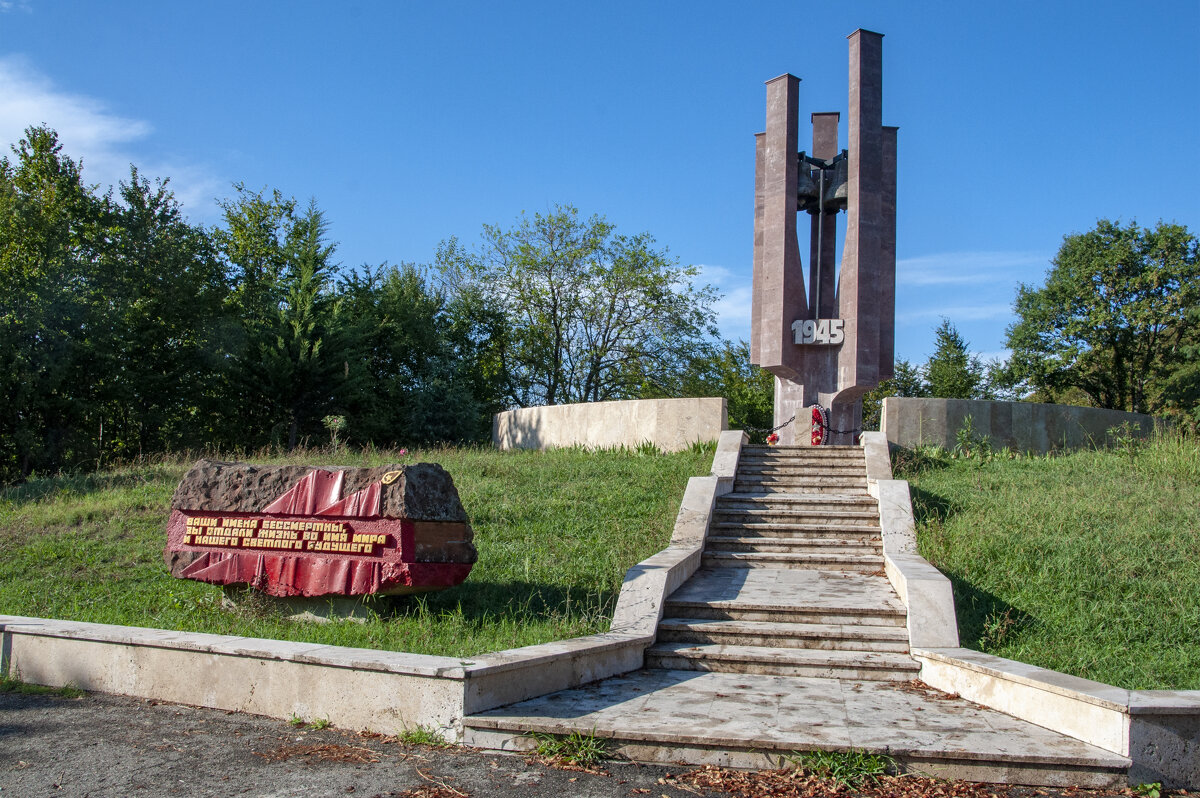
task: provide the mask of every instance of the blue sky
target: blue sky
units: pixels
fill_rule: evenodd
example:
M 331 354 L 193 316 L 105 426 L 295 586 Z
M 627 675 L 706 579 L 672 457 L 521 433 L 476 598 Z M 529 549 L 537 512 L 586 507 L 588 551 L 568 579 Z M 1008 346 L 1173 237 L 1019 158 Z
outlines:
M 0 143 L 7 148 L 29 124 L 46 123 L 58 129 L 68 154 L 84 159 L 86 180 L 106 185 L 125 178 L 130 161 L 148 175 L 168 176 L 192 220 L 217 223 L 216 198 L 230 196 L 233 181 L 315 199 L 328 215 L 342 264 L 431 261 L 439 241 L 454 235 L 473 244 L 483 223 L 511 224 L 521 211 L 537 212 L 565 202 L 607 217 L 626 233 L 649 231 L 682 262 L 698 265 L 725 296 L 720 306 L 722 331 L 729 338 L 748 338 L 753 202 L 753 134 L 763 128 L 765 81 L 786 71 L 799 75 L 803 112 L 836 110 L 846 114 L 847 34 L 860 27 L 884 33 L 884 123 L 899 126 L 897 355 L 915 362 L 927 358 L 939 317 L 949 317 L 978 353 L 1000 354 L 1017 282 L 1040 282 L 1064 235 L 1090 229 L 1101 216 L 1143 223 L 1174 220 L 1200 233 L 1200 2 L 864 2 L 418 3 L 402 2 L 71 2 L 67 0 L 0 0 Z

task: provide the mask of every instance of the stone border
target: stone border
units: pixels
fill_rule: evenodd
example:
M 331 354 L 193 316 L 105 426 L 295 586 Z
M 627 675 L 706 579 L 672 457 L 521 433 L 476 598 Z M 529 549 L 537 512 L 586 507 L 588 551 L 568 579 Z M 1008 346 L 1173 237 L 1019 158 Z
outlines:
M 1200 786 L 1200 691 L 1145 691 L 1127 690 L 959 647 L 953 592 L 948 579 L 917 553 L 911 498 L 906 480 L 892 480 L 888 443 L 882 432 L 866 432 L 861 437 L 867 464 L 868 491 L 879 500 L 886 575 L 907 608 L 911 654 L 922 665 L 921 679 L 933 687 L 1132 759 L 1129 783 L 1161 782 L 1167 788 L 1194 788 Z
M 726 399 L 722 398 L 679 398 L 593 402 L 522 408 L 497 413 L 493 419 L 492 442 L 498 449 L 543 449 L 557 447 L 583 446 L 588 448 L 635 447 L 648 443 L 668 452 L 684 450 L 698 441 L 715 441 L 727 427 Z
M 899 397 L 886 397 L 881 412 L 881 430 L 891 443 L 908 448 L 924 445 L 936 445 L 949 450 L 955 446 L 957 433 L 969 416 L 978 435 L 989 438 L 994 448 L 1007 447 L 1015 451 L 1040 453 L 1103 446 L 1110 440 L 1107 429 L 1128 422 L 1137 435 L 1149 436 L 1157 425 L 1167 423 L 1164 419 L 1142 414 L 1108 409 L 1026 402 Z
M 83 689 L 284 718 L 325 719 L 340 727 L 394 734 L 419 725 L 438 729 L 449 740 L 459 739 L 462 716 L 641 668 L 645 649 L 653 642 L 665 598 L 697 569 L 716 496 L 732 490 L 744 432 L 722 432 L 710 476 L 689 479 L 669 547 L 631 568 L 624 578 L 610 632 L 461 659 L 305 643 L 0 615 L 0 673 L 47 686 L 73 685 Z

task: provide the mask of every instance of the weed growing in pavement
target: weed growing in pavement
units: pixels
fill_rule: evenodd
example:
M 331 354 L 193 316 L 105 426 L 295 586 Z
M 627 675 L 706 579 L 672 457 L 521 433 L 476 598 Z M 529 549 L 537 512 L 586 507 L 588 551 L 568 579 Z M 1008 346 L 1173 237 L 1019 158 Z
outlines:
M 321 730 L 329 727 L 332 723 L 326 718 L 319 718 L 314 720 L 308 725 L 315 730 Z
M 594 731 L 586 734 L 576 731 L 565 736 L 536 732 L 528 733 L 536 742 L 536 753 L 541 757 L 588 769 L 609 758 L 608 742 L 604 739 L 596 737 Z
M 71 684 L 60 687 L 53 687 L 26 683 L 17 678 L 6 676 L 0 676 L 0 693 L 11 693 L 23 695 L 45 695 L 76 699 L 86 695 L 85 691 Z
M 397 735 L 397 740 L 401 743 L 409 745 L 418 745 L 437 748 L 450 747 L 450 743 L 433 727 L 418 724 L 405 729 Z
M 305 721 L 297 715 L 293 713 L 291 717 L 288 722 L 292 727 L 297 728 L 301 728 L 306 725 L 306 721 Z
M 1160 798 L 1162 789 L 1161 781 L 1151 783 L 1143 783 L 1136 786 L 1133 790 L 1135 794 L 1144 798 Z
M 884 754 L 873 754 L 864 750 L 852 749 L 847 751 L 831 751 L 817 750 L 801 752 L 785 757 L 792 764 L 806 773 L 831 780 L 851 790 L 866 782 L 873 782 L 890 771 L 896 770 L 896 764 L 894 759 Z

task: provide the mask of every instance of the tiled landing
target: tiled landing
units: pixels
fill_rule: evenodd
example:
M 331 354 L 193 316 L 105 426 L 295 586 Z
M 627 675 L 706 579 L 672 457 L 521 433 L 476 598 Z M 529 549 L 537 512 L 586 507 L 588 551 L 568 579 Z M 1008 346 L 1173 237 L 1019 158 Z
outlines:
M 913 771 L 958 778 L 1050 785 L 1108 786 L 1122 784 L 1129 760 L 992 710 L 909 683 L 903 683 L 648 669 L 464 718 L 466 744 L 519 751 L 530 746 L 526 732 L 566 733 L 578 731 L 612 739 L 624 755 L 640 761 L 711 763 L 737 767 L 777 767 L 781 756 L 798 750 L 851 748 L 888 752 Z

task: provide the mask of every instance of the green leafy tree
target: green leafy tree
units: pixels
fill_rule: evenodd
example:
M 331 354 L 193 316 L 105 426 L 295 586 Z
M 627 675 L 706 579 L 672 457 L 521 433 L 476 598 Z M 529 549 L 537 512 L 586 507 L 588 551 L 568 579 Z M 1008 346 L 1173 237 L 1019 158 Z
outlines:
M 928 387 L 924 380 L 920 367 L 912 365 L 907 359 L 895 362 L 893 378 L 879 382 L 878 386 L 865 394 L 863 398 L 863 430 L 881 430 L 882 410 L 883 400 L 888 397 L 925 397 L 929 395 Z
M 342 290 L 343 311 L 359 324 L 364 353 L 361 360 L 369 390 L 356 393 L 348 408 L 358 435 L 385 444 L 483 439 L 490 430 L 491 415 L 499 407 L 488 400 L 487 380 L 479 378 L 480 363 L 473 336 L 459 329 L 458 309 L 439 291 L 431 288 L 420 266 L 409 264 L 358 269 L 344 280 Z
M 715 344 L 705 344 L 689 361 L 684 371 L 676 375 L 657 374 L 654 379 L 647 379 L 640 398 L 698 397 L 724 397 L 727 401 L 728 426 L 732 429 L 769 429 L 773 422 L 774 376 L 750 361 L 749 345 L 744 341 L 733 342 L 724 340 Z
M 95 290 L 104 300 L 93 304 L 89 320 L 92 356 L 88 363 L 95 412 L 105 430 L 102 455 L 124 456 L 205 445 L 211 432 L 205 399 L 221 366 L 212 339 L 223 323 L 222 312 L 227 289 L 220 260 L 205 229 L 187 223 L 165 179 L 152 185 L 133 168 L 129 182 L 120 184 L 119 202 L 109 203 L 104 245 L 96 265 Z
M 6 400 L 0 404 L 0 472 L 8 479 L 22 479 L 38 468 L 51 468 L 95 455 L 98 430 L 90 429 L 84 368 L 89 361 L 88 319 L 91 305 L 96 301 L 93 274 L 105 214 L 103 204 L 84 187 L 80 165 L 64 154 L 55 132 L 45 127 L 31 127 L 12 150 L 16 160 L 0 157 L 0 385 Z
M 1153 229 L 1101 219 L 1090 232 L 1066 236 L 1042 287 L 1021 285 L 1014 305 L 1018 321 L 1007 329 L 1007 343 L 1013 352 L 1010 368 L 1014 379 L 1025 381 L 1041 399 L 1053 401 L 1073 391 L 1081 391 L 1094 406 L 1152 413 L 1172 406 L 1183 409 L 1195 399 L 1196 331 L 1200 301 L 1200 264 L 1197 257 L 1197 241 L 1184 226 L 1161 222 Z
M 231 354 L 223 403 L 225 414 L 222 425 L 225 443 L 242 446 L 272 442 L 292 448 L 303 438 L 321 433 L 320 418 L 341 412 L 361 373 L 357 366 L 360 359 L 355 326 L 345 322 L 335 290 L 337 265 L 331 261 L 336 246 L 327 242 L 328 224 L 314 202 L 297 214 L 295 200 L 283 198 L 276 190 L 270 198 L 238 186 L 238 197 L 223 204 L 226 226 L 213 234 L 227 260 L 231 286 L 227 308 L 238 324 L 226 334 L 225 344 Z
M 481 247 L 469 253 L 454 238 L 439 247 L 438 266 L 449 295 L 470 295 L 504 314 L 503 347 L 494 350 L 505 372 L 509 403 L 523 406 L 618 399 L 637 395 L 646 379 L 682 371 L 699 346 L 713 333 L 712 290 L 694 285 L 695 267 L 681 266 L 647 234 L 617 235 L 614 226 L 598 215 L 582 220 L 574 207 L 560 205 L 548 213 L 523 216 L 511 230 L 485 225 Z
M 928 395 L 939 398 L 972 399 L 985 398 L 985 368 L 978 357 L 971 354 L 966 343 L 951 322 L 944 318 L 935 331 L 935 350 L 925 365 L 924 376 Z

